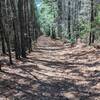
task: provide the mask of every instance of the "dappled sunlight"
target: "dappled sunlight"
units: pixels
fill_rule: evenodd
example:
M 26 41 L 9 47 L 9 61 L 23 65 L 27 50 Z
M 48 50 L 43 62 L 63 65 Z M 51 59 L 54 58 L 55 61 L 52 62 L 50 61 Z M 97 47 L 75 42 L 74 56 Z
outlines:
M 3 84 L 0 84 L 0 94 L 2 97 L 6 96 L 4 97 L 10 98 L 10 96 L 13 98 L 27 98 L 23 100 L 27 100 L 28 97 L 30 99 L 28 100 L 32 100 L 33 97 L 37 100 L 40 98 L 43 98 L 43 100 L 75 100 L 73 99 L 80 100 L 88 100 L 92 98 L 94 98 L 94 100 L 96 100 L 96 98 L 99 98 L 100 88 L 100 66 L 99 59 L 96 59 L 96 55 L 94 54 L 98 51 L 97 50 L 93 51 L 94 49 L 95 48 L 91 48 L 91 50 L 87 52 L 87 47 L 83 49 L 82 50 L 81 48 L 79 53 L 77 49 L 72 50 L 69 56 L 70 48 L 68 47 L 64 47 L 64 48 L 60 50 L 56 50 L 56 47 L 54 51 L 45 49 L 44 50 L 36 48 L 37 51 L 33 52 L 28 55 L 28 59 L 23 59 L 14 65 L 6 67 L 7 66 L 5 66 L 1 69 L 5 71 L 1 72 L 2 76 L 0 82 Z M 12 97 L 10 93 L 14 93 Z M 89 59 L 91 59 L 91 62 L 88 62 Z M 2 89 L 4 88 L 8 88 L 6 90 Z M 7 92 L 7 91 L 11 91 L 12 92 Z M 61 51 L 63 51 L 63 55 L 62 53 Z M 78 52 L 73 52 L 76 51 Z M 80 56 L 77 55 L 79 54 Z M 50 51 L 50 55 L 49 53 Z M 77 56 L 77 60 L 76 58 Z M 80 58 L 81 56 L 81 60 Z

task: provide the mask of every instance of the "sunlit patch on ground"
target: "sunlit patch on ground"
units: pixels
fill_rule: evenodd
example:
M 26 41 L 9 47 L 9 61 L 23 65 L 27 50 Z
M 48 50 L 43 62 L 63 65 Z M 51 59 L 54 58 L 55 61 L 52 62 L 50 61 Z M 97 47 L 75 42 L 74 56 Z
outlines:
M 82 48 L 78 47 L 70 48 L 66 45 L 63 49 L 62 47 L 52 49 L 46 47 L 46 50 L 44 47 L 40 49 L 39 47 L 30 54 L 28 55 L 28 59 L 25 59 L 21 61 L 15 61 L 15 65 L 11 66 L 7 66 L 6 63 L 2 68 L 3 72 L 0 72 L 0 100 L 100 100 L 100 58 L 98 58 L 96 54 L 99 51 L 89 47 Z

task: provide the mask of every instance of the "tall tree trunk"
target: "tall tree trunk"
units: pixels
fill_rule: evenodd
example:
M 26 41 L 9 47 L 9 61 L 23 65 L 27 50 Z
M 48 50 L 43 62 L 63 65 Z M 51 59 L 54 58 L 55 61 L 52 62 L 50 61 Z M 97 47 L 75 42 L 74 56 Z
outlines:
M 57 2 L 58 8 L 58 22 L 57 20 L 58 24 L 58 37 L 62 38 L 62 0 L 58 0 Z
M 15 53 L 16 59 L 20 59 L 20 41 L 18 31 L 18 20 L 19 22 L 18 17 L 16 7 L 15 2 L 16 4 L 15 0 L 10 0 L 12 11 L 14 16 L 13 20 L 13 24 L 14 36 L 14 41 Z
M 31 5 L 30 7 L 31 0 L 26 0 L 26 11 L 27 15 L 26 13 L 27 17 L 26 20 L 27 24 L 26 25 L 28 37 L 28 46 L 29 54 L 32 50 L 32 42 L 30 29 L 30 16 L 32 12 L 30 12 L 31 10 L 30 11 L 31 7 L 30 9 Z
M 71 32 L 70 27 L 71 29 L 70 25 L 71 27 L 71 17 L 70 8 L 71 4 L 69 0 L 68 5 L 68 35 L 70 40 L 71 38 Z
M 91 30 L 89 38 L 89 45 L 91 45 L 91 43 L 94 43 L 95 37 L 95 35 L 92 30 L 93 28 L 94 16 L 94 0 L 91 0 L 91 21 L 90 19 L 91 23 Z
M 1 1 L 0 3 L 0 32 L 2 45 L 2 53 L 5 54 L 6 54 L 5 45 L 4 35 L 3 32 L 2 19 L 1 8 L 2 10 L 1 5 Z
M 20 24 L 21 38 L 21 54 L 23 58 L 26 58 L 26 49 L 25 36 L 25 24 L 24 11 L 24 4 L 25 0 L 18 0 L 18 4 L 19 18 Z

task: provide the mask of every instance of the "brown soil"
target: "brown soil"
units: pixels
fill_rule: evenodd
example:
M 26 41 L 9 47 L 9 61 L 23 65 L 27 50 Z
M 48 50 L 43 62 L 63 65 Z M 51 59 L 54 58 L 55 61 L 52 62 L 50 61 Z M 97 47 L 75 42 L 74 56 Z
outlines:
M 80 44 L 72 48 L 69 47 L 71 46 L 63 46 L 63 48 L 59 46 L 54 46 L 54 44 L 59 42 L 54 41 L 49 38 L 44 38 L 42 41 L 40 36 L 38 44 L 39 43 L 40 43 L 37 48 L 30 54 L 28 55 L 28 59 L 23 59 L 20 61 L 13 59 L 15 64 L 11 66 L 7 65 L 8 57 L 1 57 L 0 59 L 4 61 L 4 65 L 2 65 L 2 72 L 0 72 L 0 100 L 100 100 L 100 50 L 92 47 L 85 47 Z M 51 41 L 53 41 L 53 45 L 51 45 Z M 52 47 L 47 47 L 50 45 Z M 43 44 L 47 43 L 47 45 Z M 40 44 L 41 47 L 39 47 Z
M 63 46 L 63 42 L 59 41 L 61 40 L 56 40 L 52 39 L 49 37 L 44 36 L 40 36 L 37 41 L 37 46 L 46 47 L 48 46 L 51 47 L 55 46 L 53 47 L 58 46 Z

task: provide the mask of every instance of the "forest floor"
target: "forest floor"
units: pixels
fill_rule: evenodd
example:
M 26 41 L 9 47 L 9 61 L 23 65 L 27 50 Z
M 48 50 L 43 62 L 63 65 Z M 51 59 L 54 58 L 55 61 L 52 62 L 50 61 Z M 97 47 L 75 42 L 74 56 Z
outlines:
M 20 61 L 12 59 L 14 60 L 14 65 L 7 65 L 8 57 L 0 57 L 0 60 L 2 60 L 5 62 L 2 68 L 2 72 L 0 72 L 0 100 L 100 100 L 100 50 L 92 47 L 87 47 L 82 45 L 82 43 L 78 44 L 74 47 L 70 47 L 70 45 L 63 45 L 60 41 L 58 45 L 52 42 L 52 44 L 48 45 L 48 39 L 43 39 L 43 41 L 40 37 L 40 42 L 38 42 L 38 47 L 34 48 L 33 52 L 29 54 L 27 59 L 23 59 Z

